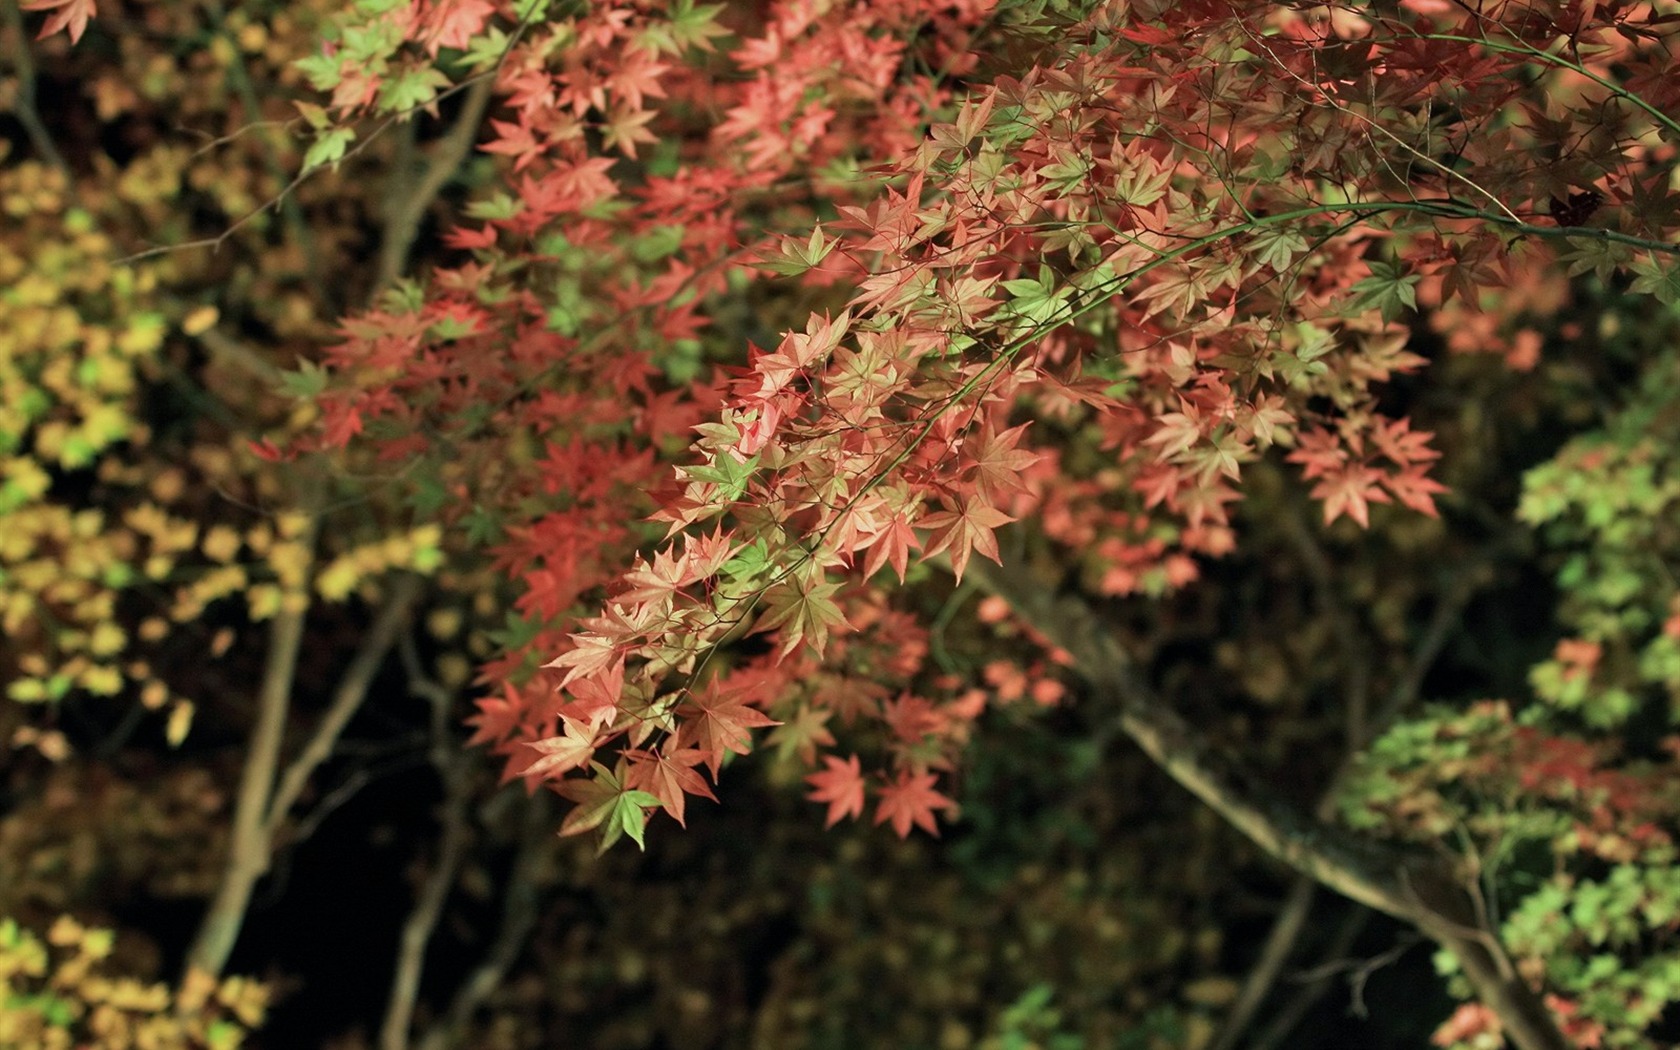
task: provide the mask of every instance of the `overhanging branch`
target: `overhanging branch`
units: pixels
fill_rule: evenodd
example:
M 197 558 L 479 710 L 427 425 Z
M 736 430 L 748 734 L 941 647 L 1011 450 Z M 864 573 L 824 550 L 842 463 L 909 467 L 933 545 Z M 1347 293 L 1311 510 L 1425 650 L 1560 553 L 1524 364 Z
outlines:
M 1418 857 L 1385 843 L 1374 842 L 1307 816 L 1233 769 L 1192 726 L 1155 695 L 1097 613 L 1078 597 L 1049 595 L 1035 583 L 1007 570 L 970 562 L 969 572 L 986 588 L 1009 602 L 1028 623 L 1073 657 L 1077 671 L 1102 698 L 1112 704 L 1121 730 L 1170 776 L 1265 851 L 1323 885 L 1376 910 L 1411 922 L 1416 909 L 1398 873 L 1418 863 Z
M 1051 643 L 1067 651 L 1090 688 L 1114 708 L 1121 728 L 1159 767 L 1262 849 L 1325 887 L 1417 927 L 1456 956 L 1481 1001 L 1498 1015 L 1506 1034 L 1519 1050 L 1570 1050 L 1571 1046 L 1538 996 L 1513 972 L 1494 933 L 1486 928 L 1461 880 L 1435 856 L 1364 837 L 1308 816 L 1232 766 L 1144 680 L 1098 611 L 1077 596 L 1054 594 L 1019 572 L 971 561 L 968 574 L 1006 602 Z

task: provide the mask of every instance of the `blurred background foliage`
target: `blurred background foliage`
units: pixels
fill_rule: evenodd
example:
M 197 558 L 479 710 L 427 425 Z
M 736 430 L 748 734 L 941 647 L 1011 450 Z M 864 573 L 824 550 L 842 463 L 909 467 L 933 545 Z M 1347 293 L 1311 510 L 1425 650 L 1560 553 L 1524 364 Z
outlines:
M 445 857 L 456 863 L 416 993 L 424 1047 L 913 1048 L 1419 1047 L 1453 1010 L 1421 943 L 1339 899 L 1311 899 L 1285 976 L 1238 1044 L 1224 1026 L 1273 920 L 1295 893 L 1290 878 L 1171 784 L 1078 695 L 994 712 L 961 766 L 961 819 L 942 840 L 899 840 L 862 826 L 823 832 L 799 789 L 800 765 L 765 753 L 732 765 L 726 805 L 695 804 L 686 832 L 661 825 L 644 854 L 555 839 L 556 807 L 497 785 L 491 761 L 460 748 L 472 669 L 520 626 L 489 566 L 439 555 L 441 538 L 389 493 L 383 466 L 351 463 L 321 491 L 305 464 L 264 461 L 249 442 L 312 422 L 285 388 L 332 338 L 332 321 L 378 293 L 377 261 L 391 232 L 380 202 L 415 147 L 444 125 L 417 119 L 286 192 L 307 144 L 288 100 L 312 95 L 293 61 L 315 51 L 332 2 L 105 3 L 80 47 L 34 35 L 10 3 L 0 30 L 0 675 L 8 702 L 0 706 L 0 1045 L 26 1047 L 378 1046 L 403 928 Z M 1481 311 L 1425 309 L 1416 327 L 1428 377 L 1395 381 L 1387 396 L 1442 448 L 1443 519 L 1377 507 L 1371 529 L 1318 528 L 1299 481 L 1275 463 L 1255 464 L 1239 519 L 1244 542 L 1188 592 L 1109 608 L 1164 695 L 1303 806 L 1319 805 L 1336 782 L 1345 819 L 1477 858 L 1518 960 L 1569 991 L 1582 1045 L 1649 1046 L 1680 1038 L 1674 721 L 1680 716 L 1680 382 L 1675 313 L 1590 274 L 1569 280 L 1538 270 L 1486 291 Z M 331 706 L 339 672 L 389 595 L 388 570 L 431 575 L 403 673 L 381 672 L 280 839 L 228 970 L 249 977 L 178 981 L 200 913 L 218 885 L 271 620 L 312 601 L 290 716 L 299 737 Z M 950 628 L 938 641 L 950 671 L 1016 690 L 1000 657 L 1030 664 L 1039 651 L 1005 619 L 941 616 L 983 599 L 930 579 L 907 597 Z M 457 170 L 413 239 L 409 271 L 423 271 L 437 225 L 492 175 L 477 159 Z M 761 301 L 707 337 L 736 348 L 793 319 L 805 304 Z M 1014 551 L 1053 581 L 1069 569 L 1024 531 Z M 1480 1046 L 1474 1016 L 1445 1043 Z

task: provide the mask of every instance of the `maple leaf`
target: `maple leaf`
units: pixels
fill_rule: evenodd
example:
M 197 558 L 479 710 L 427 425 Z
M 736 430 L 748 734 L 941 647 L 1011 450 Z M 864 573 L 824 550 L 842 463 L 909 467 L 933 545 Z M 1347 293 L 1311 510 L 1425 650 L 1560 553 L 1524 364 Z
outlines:
M 975 550 L 1000 565 L 1001 559 L 993 530 L 1016 519 L 990 506 L 977 496 L 963 502 L 959 510 L 938 512 L 927 516 L 920 524 L 935 531 L 925 548 L 925 555 L 931 557 L 949 548 L 953 572 L 959 583 L 971 553 Z
M 910 523 L 908 511 L 902 509 L 895 512 L 882 523 L 879 530 L 869 541 L 869 553 L 866 559 L 864 572 L 865 580 L 873 576 L 884 564 L 891 564 L 901 583 L 905 579 L 910 551 L 922 547 Z
M 577 678 L 566 688 L 572 699 L 561 708 L 562 713 L 588 724 L 593 730 L 610 721 L 616 713 L 623 693 L 625 669 L 623 660 L 619 659 L 608 665 L 605 670 Z
M 685 827 L 686 796 L 691 794 L 716 801 L 716 797 L 706 782 L 693 767 L 708 760 L 708 752 L 688 747 L 669 752 L 634 749 L 624 752 L 630 763 L 627 774 L 627 783 L 630 787 L 647 792 L 658 798 L 662 806 L 680 825 Z
M 537 752 L 538 757 L 516 775 L 529 779 L 560 776 L 589 762 L 594 753 L 595 734 L 588 725 L 562 715 L 564 730 L 562 735 L 540 740 L 528 742 L 523 745 Z
M 88 23 L 96 14 L 96 0 L 26 0 L 18 6 L 27 11 L 52 11 L 38 35 L 37 39 L 48 37 L 61 30 L 67 30 L 72 44 L 78 43 L 85 31 Z
M 847 761 L 831 756 L 824 756 L 825 770 L 804 777 L 813 789 L 807 797 L 813 801 L 829 803 L 824 828 L 830 828 L 847 816 L 856 819 L 862 815 L 865 803 L 865 788 L 858 757 L 854 753 Z
M 841 588 L 840 582 L 825 581 L 816 583 L 787 581 L 770 588 L 765 595 L 767 610 L 754 629 L 761 632 L 781 629 L 780 653 L 785 656 L 803 641 L 819 656 L 823 653 L 831 627 L 850 627 L 849 623 L 833 597 Z
M 769 742 L 777 747 L 777 758 L 784 760 L 795 753 L 807 767 L 814 762 L 817 748 L 835 745 L 836 741 L 825 725 L 833 715 L 834 711 L 802 704 L 794 715 L 771 733 Z
M 1392 498 L 1378 484 L 1384 479 L 1381 473 L 1367 466 L 1354 464 L 1337 471 L 1327 472 L 1311 492 L 1313 498 L 1323 500 L 1324 524 L 1329 525 L 1344 512 L 1365 529 L 1369 527 L 1368 502 L 1390 503 Z
M 1407 468 L 1396 474 L 1383 477 L 1383 484 L 1388 491 L 1405 506 L 1431 517 L 1439 517 L 1433 498 L 1434 495 L 1450 491 L 1446 486 L 1426 476 L 1427 465 L 1415 465 Z
M 615 106 L 608 120 L 602 124 L 603 145 L 607 148 L 617 148 L 626 156 L 632 159 L 637 158 L 637 144 L 642 143 L 656 143 L 660 140 L 644 126 L 658 114 L 653 110 L 634 110 L 627 106 Z
M 909 744 L 922 743 L 926 737 L 944 732 L 948 721 L 944 713 L 935 708 L 930 700 L 905 693 L 896 700 L 886 703 L 883 719 L 899 740 Z
M 678 734 L 678 748 L 694 746 L 705 754 L 708 766 L 715 780 L 725 752 L 747 755 L 751 750 L 751 730 L 781 724 L 747 703 L 749 686 L 722 687 L 715 681 L 709 682 L 680 709 L 679 714 L 685 719 Z
M 610 771 L 597 761 L 590 764 L 594 775 L 586 779 L 571 779 L 558 784 L 555 791 L 578 804 L 563 820 L 560 831 L 561 836 L 580 834 L 598 827 L 603 831 L 597 853 L 603 853 L 625 834 L 645 850 L 644 834 L 648 810 L 661 804 L 659 799 L 649 792 L 633 789 L 624 782 L 624 764 L 621 760 L 616 771 Z
M 576 678 L 590 676 L 608 670 L 616 663 L 620 665 L 619 675 L 622 682 L 622 667 L 623 657 L 612 639 L 593 634 L 578 633 L 570 636 L 575 648 L 542 665 L 547 668 L 566 668 L 566 673 L 560 685 L 563 689 Z
M 636 563 L 622 579 L 629 586 L 617 596 L 619 600 L 641 604 L 661 601 L 671 598 L 689 579 L 687 555 L 679 557 L 668 550 L 655 551 L 653 562 L 649 565 L 638 556 Z
M 1029 425 L 1022 424 L 1006 431 L 987 435 L 975 454 L 976 488 L 980 495 L 992 499 L 1011 492 L 1027 492 L 1027 487 L 1022 475 L 1041 460 L 1041 454 L 1015 447 Z
M 469 747 L 488 743 L 492 744 L 499 743 L 513 735 L 518 728 L 526 712 L 526 706 L 512 684 L 503 684 L 503 697 L 484 697 L 475 701 L 480 713 L 467 719 L 467 724 L 476 726 L 476 730 L 467 743 Z
M 955 802 L 932 788 L 938 777 L 933 773 L 914 774 L 907 770 L 901 770 L 895 783 L 880 788 L 875 821 L 877 825 L 890 821 L 895 832 L 902 838 L 907 837 L 913 825 L 919 827 L 936 838 L 939 834 L 934 811 L 954 808 Z
M 417 29 L 420 41 L 434 59 L 441 48 L 466 49 L 476 35 L 482 31 L 486 23 L 495 12 L 495 4 L 487 0 L 442 0 L 431 5 Z

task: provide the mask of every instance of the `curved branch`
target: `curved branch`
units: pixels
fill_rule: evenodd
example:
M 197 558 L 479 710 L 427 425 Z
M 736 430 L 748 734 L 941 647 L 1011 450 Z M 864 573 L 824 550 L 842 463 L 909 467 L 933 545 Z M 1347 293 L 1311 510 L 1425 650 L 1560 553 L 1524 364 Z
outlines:
M 1572 1050 L 1544 1004 L 1513 971 L 1494 934 L 1483 926 L 1464 884 L 1434 856 L 1376 840 L 1312 819 L 1232 767 L 1195 729 L 1153 692 L 1096 610 L 1075 595 L 1051 595 L 1035 581 L 1009 569 L 971 563 L 970 570 L 981 584 L 1005 600 L 1050 642 L 1068 652 L 1091 690 L 1115 706 L 1119 727 L 1164 771 L 1267 853 L 1331 890 L 1413 925 L 1456 955 L 1479 999 L 1498 1015 L 1507 1035 L 1519 1050 Z

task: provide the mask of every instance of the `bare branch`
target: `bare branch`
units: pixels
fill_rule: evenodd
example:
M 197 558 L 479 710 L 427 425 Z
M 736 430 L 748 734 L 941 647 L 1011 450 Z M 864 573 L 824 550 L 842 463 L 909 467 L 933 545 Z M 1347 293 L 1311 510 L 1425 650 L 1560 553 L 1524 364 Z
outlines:
M 280 759 L 295 674 L 308 608 L 308 589 L 295 590 L 274 620 L 263 680 L 259 688 L 258 715 L 238 792 L 226 871 L 188 955 L 188 967 L 219 976 L 236 941 L 256 884 L 271 864 L 276 831 L 314 771 L 325 758 L 366 695 L 366 691 L 419 594 L 419 579 L 405 575 L 394 582 L 385 604 L 337 689 L 331 706 L 298 756 L 282 770 Z M 318 493 L 307 499 L 311 520 L 304 538 L 312 559 L 320 524 Z
M 1047 639 L 1070 654 L 1092 690 L 1116 707 L 1119 728 L 1168 774 L 1263 850 L 1324 886 L 1366 906 L 1413 924 L 1455 955 L 1481 1001 L 1498 1015 L 1505 1031 L 1519 1050 L 1570 1050 L 1570 1046 L 1541 1000 L 1511 970 L 1492 932 L 1480 926 L 1474 903 L 1458 873 L 1444 869 L 1441 858 L 1361 836 L 1306 816 L 1239 774 L 1180 716 L 1154 694 L 1096 611 L 1075 595 L 1054 596 L 1019 572 L 973 563 L 968 571 L 983 585 L 1005 599 Z
M 311 775 L 330 755 L 337 740 L 365 699 L 369 687 L 408 619 L 422 591 L 420 577 L 404 573 L 393 580 L 379 612 L 335 690 L 332 702 L 308 741 L 282 774 L 265 817 L 264 831 L 271 840 L 301 794 Z
M 1155 696 L 1095 611 L 1073 596 L 1052 597 L 1036 584 L 1006 569 L 970 563 L 970 571 L 981 584 L 1005 599 L 1052 643 L 1069 652 L 1090 686 L 1118 709 L 1118 726 L 1161 768 L 1264 850 L 1331 889 L 1382 912 L 1408 920 L 1413 910 L 1395 873 L 1414 860 L 1409 854 L 1309 819 L 1257 786 L 1246 783 L 1183 718 Z
M 495 84 L 494 78 L 484 77 L 472 82 L 464 97 L 461 110 L 448 133 L 436 143 L 418 176 L 412 178 L 404 165 L 398 165 L 393 174 L 393 192 L 384 208 L 385 228 L 381 245 L 377 287 L 382 289 L 392 283 L 403 270 L 427 209 L 465 161 L 475 140 Z
M 1274 1050 L 1283 1045 L 1303 1017 L 1329 989 L 1333 973 L 1316 972 L 1299 977 L 1306 983 L 1272 1018 L 1251 1043 L 1248 1050 Z M 1358 936 L 1369 922 L 1371 911 L 1354 907 L 1338 924 L 1326 953 L 1331 958 L 1341 958 L 1349 952 Z
M 249 121 L 263 125 L 266 131 L 274 128 L 276 122 L 261 120 L 262 105 L 241 47 L 236 42 L 226 26 L 226 12 L 221 0 L 207 0 L 206 9 L 211 16 L 214 30 L 227 41 L 232 59 L 225 67 L 227 77 L 231 82 Z M 315 301 L 325 304 L 331 301 L 321 278 L 314 238 L 294 194 L 284 194 L 277 200 L 277 207 L 288 232 L 303 254 L 305 265 L 304 278 Z M 265 133 L 262 137 L 264 148 L 264 162 L 270 176 L 277 185 L 286 185 L 288 179 L 274 135 Z
M 305 584 L 288 594 L 272 623 L 264 673 L 258 691 L 258 711 L 237 795 L 226 870 L 187 956 L 187 967 L 220 976 L 243 922 L 253 888 L 269 864 L 270 847 L 267 820 L 309 603 L 308 586 L 319 532 L 318 493 L 306 503 L 308 521 L 302 542 L 309 556 L 301 576 Z
M 1316 883 L 1306 876 L 1297 876 L 1264 942 L 1258 959 L 1250 971 L 1216 1038 L 1209 1046 L 1209 1050 L 1233 1050 L 1270 992 L 1303 930 L 1316 894 Z
M 542 877 L 554 848 L 553 819 L 549 793 L 541 792 L 527 800 L 520 847 L 503 893 L 503 910 L 497 936 L 479 965 L 459 987 L 446 1016 L 432 1024 L 419 1044 L 419 1050 L 446 1050 L 459 1045 L 475 1013 L 498 988 L 521 953 L 537 921 Z
M 439 818 L 441 831 L 437 857 L 420 890 L 415 905 L 403 927 L 390 998 L 379 1036 L 380 1050 L 406 1050 L 427 949 L 462 864 L 471 836 L 469 817 L 472 757 L 452 738 L 450 714 L 454 695 L 424 673 L 411 638 L 405 636 L 398 645 L 412 693 L 427 700 L 432 707 L 430 757 L 445 791 Z

